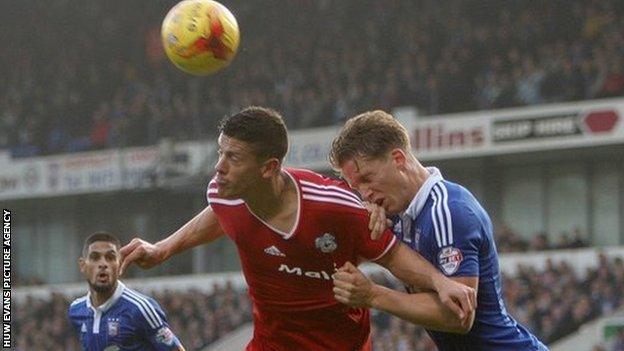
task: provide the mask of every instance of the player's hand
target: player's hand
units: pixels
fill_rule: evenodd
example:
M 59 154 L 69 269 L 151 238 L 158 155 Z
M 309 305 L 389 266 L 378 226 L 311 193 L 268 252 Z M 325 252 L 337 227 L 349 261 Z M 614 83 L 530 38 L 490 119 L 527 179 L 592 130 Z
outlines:
M 122 275 L 125 271 L 128 265 L 134 262 L 140 267 L 144 269 L 149 269 L 163 262 L 165 258 L 165 252 L 160 247 L 139 238 L 134 238 L 131 242 L 120 249 L 120 253 L 122 258 L 122 261 L 119 274 Z
M 454 312 L 459 318 L 463 320 L 468 317 L 477 306 L 477 298 L 475 289 L 472 288 L 464 284 L 454 281 L 443 276 L 436 284 L 436 290 L 439 296 L 441 302 Z
M 386 229 L 392 226 L 392 221 L 386 217 L 386 214 L 384 208 L 376 204 L 368 202 L 362 202 L 370 214 L 368 227 L 371 232 L 371 238 L 374 240 L 378 240 Z
M 362 273 L 359 269 L 349 262 L 347 262 L 333 274 L 334 289 L 333 289 L 336 300 L 352 307 L 364 307 L 369 308 L 373 297 L 373 287 L 374 283 Z

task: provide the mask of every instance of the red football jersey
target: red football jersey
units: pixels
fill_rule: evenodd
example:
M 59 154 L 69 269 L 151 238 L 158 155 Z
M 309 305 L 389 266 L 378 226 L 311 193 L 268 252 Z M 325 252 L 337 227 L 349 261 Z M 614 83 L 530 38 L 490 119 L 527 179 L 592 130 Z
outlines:
M 247 350 L 370 350 L 370 316 L 368 310 L 351 308 L 337 302 L 334 297 L 331 276 L 336 269 L 348 261 L 356 264 L 363 259 L 374 260 L 381 258 L 397 241 L 388 229 L 378 241 L 371 240 L 368 227 L 369 215 L 359 199 L 344 182 L 331 179 L 307 170 L 284 169 L 297 185 L 299 201 L 296 223 L 291 231 L 287 233 L 273 228 L 250 211 L 242 199 L 220 199 L 215 181 L 209 184 L 207 195 L 209 203 L 216 215 L 222 228 L 237 245 L 254 310 L 254 337 Z

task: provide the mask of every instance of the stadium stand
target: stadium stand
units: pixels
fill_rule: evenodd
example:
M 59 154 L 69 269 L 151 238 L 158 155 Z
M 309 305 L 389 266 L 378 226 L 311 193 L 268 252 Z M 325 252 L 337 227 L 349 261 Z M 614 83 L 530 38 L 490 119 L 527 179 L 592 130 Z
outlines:
M 210 293 L 192 289 L 185 291 L 173 291 L 169 290 L 161 291 L 153 295 L 167 313 L 169 322 L 172 329 L 183 342 L 187 350 L 200 350 L 241 325 L 251 321 L 251 306 L 245 290 L 235 289 L 229 281 L 225 286 L 214 284 Z M 67 319 L 67 308 L 75 296 L 64 296 L 58 293 L 54 293 L 49 298 L 39 298 L 29 297 L 18 304 L 15 310 L 17 351 L 57 350 L 76 351 L 80 350 L 78 340 Z
M 13 2 L 0 11 L 0 36 L 5 46 L 0 59 L 0 150 L 18 158 L 157 144 L 164 139 L 176 141 L 212 139 L 219 117 L 250 104 L 270 105 L 282 111 L 291 130 L 341 124 L 346 116 L 372 108 L 390 109 L 406 105 L 415 106 L 422 116 L 624 96 L 624 2 L 615 0 L 553 0 L 532 2 L 509 0 L 447 0 L 381 1 L 365 0 L 227 0 L 242 28 L 242 47 L 231 68 L 211 77 L 196 78 L 183 74 L 169 63 L 161 50 L 159 27 L 163 16 L 178 0 L 40 1 Z M 624 259 L 599 256 L 597 266 L 582 272 L 571 268 L 571 261 L 548 261 L 543 269 L 523 265 L 503 277 L 507 306 L 513 316 L 550 344 L 576 332 L 581 325 L 624 307 Z M 230 284 L 205 291 L 192 288 L 181 290 L 150 290 L 167 312 L 170 323 L 189 350 L 202 350 L 252 319 L 247 292 Z M 613 202 L 588 200 L 587 209 L 606 216 L 588 216 L 593 223 L 614 219 L 602 228 L 602 234 L 590 226 L 563 232 L 555 230 L 520 235 L 504 225 L 497 225 L 496 244 L 501 253 L 545 251 L 548 256 L 555 250 L 624 243 L 622 213 L 623 196 L 609 189 L 622 189 L 621 158 L 617 162 L 605 161 L 618 171 L 594 178 L 594 164 L 584 160 L 582 172 L 605 187 L 591 185 L 585 197 L 613 195 Z M 66 294 L 36 295 L 14 302 L 14 339 L 19 351 L 57 350 L 78 351 L 80 346 L 66 319 L 67 306 L 76 295 Z M 423 329 L 380 312 L 373 312 L 373 337 L 375 351 L 433 351 L 437 349 Z M 73 217 L 60 217 L 53 225 L 44 220 L 28 223 L 28 245 L 47 246 L 69 231 L 60 222 L 72 222 Z M 563 187 L 549 193 L 547 187 L 540 198 L 560 201 L 540 206 L 547 223 L 567 223 L 552 216 L 551 206 L 565 213 L 567 197 L 553 195 L 576 193 L 574 180 L 563 179 Z M 33 269 L 30 276 L 13 276 L 14 286 L 32 286 L 50 282 L 44 270 Z M 146 222 L 144 212 L 121 209 L 113 214 L 113 221 L 136 224 Z M 624 331 L 607 343 L 594 346 L 593 351 L 624 351 Z M 54 196 L 45 203 L 38 198 L 20 207 L 47 213 L 47 209 L 59 206 Z M 94 221 L 85 214 L 84 224 L 109 225 L 110 218 Z M 596 150 L 604 160 L 620 148 Z M 55 268 L 59 261 L 41 257 L 39 263 Z M 534 174 L 562 174 L 568 171 L 549 168 Z M 110 201 L 129 203 L 121 194 L 114 194 Z M 17 257 L 17 265 L 31 265 L 30 259 Z M 160 228 L 169 223 L 165 219 L 146 229 Z M 189 260 L 183 268 L 171 272 L 191 272 Z M 535 184 L 550 186 L 550 178 Z M 73 231 L 92 230 L 84 225 Z M 601 242 L 607 235 L 619 238 Z M 514 164 L 524 170 L 524 160 Z
M 513 253 L 514 252 L 529 252 L 547 250 L 568 249 L 588 247 L 586 240 L 586 235 L 582 234 L 580 230 L 576 229 L 572 230 L 571 234 L 567 232 L 563 232 L 551 243 L 549 236 L 544 233 L 536 233 L 532 240 L 528 240 L 519 236 L 506 226 L 502 225 L 500 229 L 496 234 L 496 242 L 499 252 Z M 32 286 L 46 284 L 43 280 L 37 277 L 32 277 L 23 280 L 18 276 L 16 276 L 13 285 L 17 287 L 22 286 Z
M 578 229 L 574 229 L 570 232 L 565 232 L 559 233 L 558 237 L 553 241 L 549 240 L 550 236 L 545 233 L 535 233 L 530 241 L 518 235 L 505 225 L 501 225 L 496 232 L 496 238 L 497 248 L 499 252 L 515 252 L 536 251 L 560 249 L 567 249 L 587 247 L 588 245 L 585 235 Z
M 548 260 L 546 269 L 541 271 L 528 267 L 519 267 L 516 276 L 504 276 L 503 283 L 508 310 L 521 322 L 535 332 L 549 344 L 575 331 L 579 326 L 600 316 L 609 314 L 624 305 L 624 299 L 618 292 L 624 291 L 624 261 L 622 257 L 610 258 L 600 254 L 597 267 L 587 269 L 584 275 L 576 274 L 568 262 L 554 263 Z M 245 291 L 227 284 L 223 287 L 215 285 L 210 293 L 192 289 L 187 291 L 162 291 L 154 295 L 166 311 L 173 329 L 177 332 L 189 350 L 200 350 L 214 342 L 222 336 L 251 321 L 250 303 Z M 16 305 L 17 349 L 21 351 L 63 349 L 69 351 L 78 350 L 75 337 L 66 320 L 66 311 L 72 297 L 55 294 L 48 299 L 30 297 Z M 390 351 L 436 351 L 435 346 L 423 329 L 381 312 L 373 311 L 373 337 L 375 350 Z M 388 279 L 386 275 L 377 273 L 372 276 L 376 281 L 400 289 L 396 282 Z
M 274 106 L 283 112 L 291 129 L 339 123 L 350 114 L 375 107 L 388 108 L 414 103 L 424 115 L 616 96 L 624 95 L 623 7 L 621 1 L 567 1 L 555 0 L 529 3 L 510 1 L 482 1 L 478 5 L 466 0 L 377 2 L 368 0 L 283 2 L 275 1 L 232 1 L 228 4 L 240 20 L 244 38 L 241 51 L 232 68 L 206 79 L 191 79 L 173 68 L 165 59 L 159 42 L 159 21 L 174 1 L 105 2 L 90 0 L 77 3 L 64 1 L 16 3 L 0 22 L 12 30 L 6 53 L 1 59 L 0 78 L 5 83 L 0 100 L 0 148 L 9 148 L 14 156 L 29 156 L 126 146 L 155 144 L 160 138 L 197 139 L 213 136 L 216 120 L 228 112 L 253 103 Z M 37 34 L 19 23 L 24 21 L 37 26 Z M 307 32 L 313 27 L 316 35 L 299 35 Z
M 549 344 L 577 330 L 579 326 L 604 314 L 608 314 L 623 306 L 624 300 L 618 292 L 624 290 L 624 263 L 621 257 L 612 260 L 600 255 L 599 266 L 593 269 L 588 269 L 584 277 L 574 273 L 567 262 L 561 262 L 557 264 L 549 263 L 546 270 L 537 272 L 534 268 L 522 267 L 516 276 L 504 276 L 503 283 L 507 306 L 511 314 Z M 374 350 L 402 350 L 435 351 L 436 347 L 426 335 L 423 329 L 374 310 Z M 395 284 L 383 275 L 378 275 L 375 280 L 391 286 Z

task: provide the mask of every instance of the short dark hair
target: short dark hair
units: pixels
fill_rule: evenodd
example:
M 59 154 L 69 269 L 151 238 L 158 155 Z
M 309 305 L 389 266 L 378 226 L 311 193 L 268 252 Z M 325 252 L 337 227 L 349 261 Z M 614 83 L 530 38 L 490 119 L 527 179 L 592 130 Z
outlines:
M 96 242 L 109 242 L 115 245 L 118 250 L 121 246 L 120 240 L 114 235 L 104 231 L 100 231 L 90 234 L 85 240 L 83 247 L 82 253 L 83 257 L 86 257 L 88 253 L 88 249 L 90 245 Z
M 278 158 L 281 162 L 286 155 L 288 148 L 288 135 L 285 123 L 280 113 L 275 110 L 268 108 L 256 106 L 250 106 L 233 115 L 225 117 L 221 122 L 219 126 L 219 132 L 229 137 L 252 144 L 251 145 L 260 159 L 267 159 L 273 157 Z
M 411 149 L 408 131 L 392 115 L 380 110 L 366 112 L 359 115 L 348 120 L 332 142 L 329 158 L 333 168 L 339 169 L 345 161 L 357 156 L 374 159 L 380 158 L 384 156 L 390 151 L 396 148 L 402 149 L 407 152 Z

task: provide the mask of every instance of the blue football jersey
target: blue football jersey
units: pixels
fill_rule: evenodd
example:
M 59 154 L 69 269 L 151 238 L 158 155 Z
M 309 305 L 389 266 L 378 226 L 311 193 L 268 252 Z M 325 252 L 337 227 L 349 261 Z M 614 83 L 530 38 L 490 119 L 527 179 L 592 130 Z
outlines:
M 156 301 L 125 286 L 122 282 L 118 280 L 116 290 L 110 299 L 99 307 L 92 307 L 89 294 L 73 301 L 69 308 L 69 320 L 76 331 L 83 349 L 88 351 L 147 350 L 168 351 L 182 349 L 179 341 L 170 329 L 163 311 Z
M 504 305 L 497 251 L 494 240 L 491 220 L 486 212 L 470 192 L 460 185 L 444 180 L 438 169 L 432 167 L 428 169 L 430 175 L 410 204 L 407 210 L 395 219 L 393 230 L 399 239 L 418 252 L 448 277 L 479 277 L 476 316 L 472 330 L 467 335 L 433 331 L 428 331 L 440 351 L 463 350 L 495 351 L 524 350 L 548 350 L 545 346 L 523 326 L 518 323 L 508 314 Z

